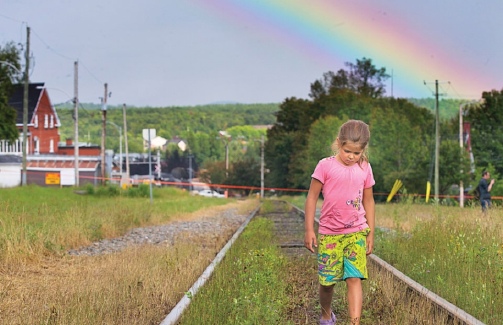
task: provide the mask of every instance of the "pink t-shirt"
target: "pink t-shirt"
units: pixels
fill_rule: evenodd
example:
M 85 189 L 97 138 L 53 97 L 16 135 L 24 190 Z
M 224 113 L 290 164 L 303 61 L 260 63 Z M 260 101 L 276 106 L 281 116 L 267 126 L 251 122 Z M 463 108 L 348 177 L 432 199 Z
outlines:
M 319 234 L 343 234 L 356 232 L 369 227 L 365 217 L 366 213 L 362 204 L 363 189 L 372 187 L 375 183 L 371 167 L 369 163 L 363 162 L 360 167 L 357 163 L 351 166 L 347 166 L 337 160 L 336 156 L 330 156 L 319 161 L 312 175 L 312 177 L 323 183 L 322 192 L 324 200 L 322 206 L 319 224 Z

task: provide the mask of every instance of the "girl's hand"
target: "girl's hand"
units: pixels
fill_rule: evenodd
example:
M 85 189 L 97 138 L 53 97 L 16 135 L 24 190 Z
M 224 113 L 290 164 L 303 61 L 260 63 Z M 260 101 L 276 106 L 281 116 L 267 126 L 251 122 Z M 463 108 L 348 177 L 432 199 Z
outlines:
M 370 255 L 372 253 L 374 245 L 374 236 L 373 232 L 371 232 L 367 235 L 366 240 L 366 255 Z
M 314 253 L 314 248 L 318 247 L 317 246 L 317 240 L 314 231 L 309 231 L 305 233 L 304 244 L 307 249 L 313 253 Z

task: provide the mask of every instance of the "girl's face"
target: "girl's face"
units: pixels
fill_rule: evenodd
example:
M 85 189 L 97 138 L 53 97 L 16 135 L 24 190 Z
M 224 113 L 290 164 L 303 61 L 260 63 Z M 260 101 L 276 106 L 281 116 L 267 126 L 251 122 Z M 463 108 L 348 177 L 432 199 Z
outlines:
M 338 160 L 342 163 L 347 166 L 351 166 L 358 162 L 363 154 L 363 150 L 359 144 L 349 141 L 345 144 L 341 146 L 338 140 L 339 146 L 339 151 L 337 155 Z

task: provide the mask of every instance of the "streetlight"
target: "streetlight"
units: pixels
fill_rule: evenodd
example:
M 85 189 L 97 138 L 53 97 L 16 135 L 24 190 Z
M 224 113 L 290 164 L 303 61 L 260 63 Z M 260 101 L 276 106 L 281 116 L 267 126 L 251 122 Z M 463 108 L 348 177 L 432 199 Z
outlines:
M 254 140 L 260 142 L 261 150 L 261 155 L 260 174 L 261 172 L 260 179 L 261 183 L 260 198 L 263 199 L 264 197 L 264 175 L 265 171 L 264 154 L 264 136 L 262 135 L 260 140 Z
M 4 64 L 15 70 L 18 74 L 22 75 L 22 73 L 15 65 L 10 62 L 6 61 L 1 61 L 0 59 L 0 65 L 3 64 Z M 15 80 L 13 81 L 11 77 L 11 82 L 18 82 Z
M 192 165 L 192 160 L 194 157 L 191 152 L 190 146 L 188 146 L 185 142 L 181 141 L 178 144 L 178 148 L 184 152 L 187 150 L 188 150 L 188 154 L 187 156 L 189 164 L 188 170 L 188 174 L 189 180 L 188 178 L 189 186 L 188 188 L 190 192 L 193 188 L 192 183 L 193 174 Z
M 226 177 L 228 177 L 229 159 L 229 143 L 233 137 L 230 135 L 225 131 L 219 131 L 219 134 L 222 140 L 224 141 L 225 145 L 225 163 L 226 173 Z
M 189 178 L 189 191 L 193 190 L 192 189 L 192 176 L 193 178 L 192 163 L 193 155 L 192 155 L 189 150 L 188 160 L 189 158 L 189 172 L 188 170 Z

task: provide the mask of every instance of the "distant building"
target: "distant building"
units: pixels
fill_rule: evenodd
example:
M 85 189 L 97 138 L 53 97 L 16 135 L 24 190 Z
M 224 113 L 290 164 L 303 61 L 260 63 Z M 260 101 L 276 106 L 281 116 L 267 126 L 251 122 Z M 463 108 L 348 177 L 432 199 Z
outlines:
M 66 142 L 60 143 L 59 129 L 61 124 L 56 111 L 51 103 L 48 92 L 43 83 L 30 83 L 28 90 L 27 143 L 27 184 L 37 184 L 43 186 L 70 186 L 75 185 L 75 162 L 74 153 L 75 147 L 72 139 L 66 139 Z M 17 186 L 21 184 L 21 175 L 23 150 L 23 137 L 24 87 L 23 83 L 14 85 L 14 91 L 8 103 L 17 112 L 16 123 L 20 136 L 14 143 L 10 143 L 5 140 L 0 140 L 0 187 Z M 96 183 L 99 176 L 100 178 L 101 146 L 79 143 L 79 185 L 87 183 Z
M 159 136 L 157 136 L 150 140 L 150 146 L 152 150 L 159 150 L 163 151 L 167 149 L 166 148 L 167 139 L 164 138 Z M 144 140 L 144 149 L 148 150 L 148 140 Z
M 20 185 L 21 183 L 22 158 L 16 155 L 10 155 L 4 154 L 6 155 L 0 155 L 0 188 L 15 187 Z
M 44 88 L 44 83 L 30 83 L 28 90 L 28 102 L 27 133 L 27 155 L 42 154 L 58 154 L 58 144 L 60 140 L 59 131 L 60 121 L 56 112 L 50 101 L 46 88 Z M 5 140 L 0 140 L 0 154 L 7 154 L 22 155 L 23 138 L 24 84 L 15 84 L 13 94 L 7 104 L 17 111 L 16 124 L 20 134 L 19 138 L 13 143 L 9 143 Z
M 71 186 L 75 185 L 75 159 L 71 156 L 48 156 L 41 155 L 37 156 L 31 156 L 27 168 L 27 184 L 36 184 L 42 186 Z M 98 185 L 98 179 L 101 175 L 100 161 L 100 157 L 83 156 L 79 158 L 79 185 L 90 183 L 94 185 Z
M 101 146 L 97 145 L 79 142 L 79 156 L 100 156 L 101 152 Z M 75 145 L 72 138 L 67 138 L 65 142 L 58 145 L 58 154 L 68 156 L 75 156 Z

